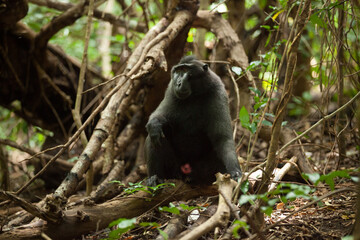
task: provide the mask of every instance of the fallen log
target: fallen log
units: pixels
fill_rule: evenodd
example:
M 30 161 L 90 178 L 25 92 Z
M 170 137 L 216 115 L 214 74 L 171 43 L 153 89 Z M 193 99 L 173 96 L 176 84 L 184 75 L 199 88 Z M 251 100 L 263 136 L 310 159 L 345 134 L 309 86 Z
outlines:
M 106 228 L 109 223 L 119 218 L 131 218 L 136 217 L 159 206 L 166 205 L 173 201 L 186 200 L 202 196 L 209 196 L 217 194 L 217 186 L 190 186 L 178 180 L 171 180 L 175 183 L 175 187 L 166 187 L 154 196 L 146 192 L 141 191 L 129 196 L 118 196 L 104 203 L 92 205 L 86 205 L 74 206 L 73 208 L 63 211 L 63 220 L 55 224 L 40 219 L 29 224 L 0 233 L 0 240 L 17 239 L 39 239 L 42 233 L 53 239 L 71 239 L 96 230 Z

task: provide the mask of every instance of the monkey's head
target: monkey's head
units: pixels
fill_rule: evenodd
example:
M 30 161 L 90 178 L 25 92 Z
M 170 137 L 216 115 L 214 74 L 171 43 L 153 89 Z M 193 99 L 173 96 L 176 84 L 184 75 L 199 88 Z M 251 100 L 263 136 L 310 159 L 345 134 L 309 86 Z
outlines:
M 208 65 L 203 63 L 192 56 L 185 56 L 180 62 L 180 63 L 174 66 L 171 71 L 171 79 L 172 89 L 175 96 L 179 99 L 186 99 L 192 96 L 200 95 L 205 92 L 206 92 L 209 84 L 207 82 L 209 78 L 209 72 L 211 71 L 208 67 Z

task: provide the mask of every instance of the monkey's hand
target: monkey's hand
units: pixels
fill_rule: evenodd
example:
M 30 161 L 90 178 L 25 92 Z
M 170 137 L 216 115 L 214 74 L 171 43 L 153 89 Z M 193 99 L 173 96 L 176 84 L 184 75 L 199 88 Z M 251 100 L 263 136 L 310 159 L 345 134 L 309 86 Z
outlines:
M 154 187 L 158 185 L 159 184 L 163 183 L 165 182 L 156 175 L 154 175 L 150 177 L 145 181 L 145 185 L 147 186 Z
M 157 118 L 153 118 L 147 123 L 146 128 L 151 140 L 151 142 L 153 145 L 154 146 L 160 146 L 161 144 L 161 139 L 164 138 L 165 138 L 165 136 L 162 129 L 162 122 Z
M 231 171 L 230 174 L 232 179 L 233 179 L 238 182 L 241 178 L 242 175 L 241 172 L 237 171 Z

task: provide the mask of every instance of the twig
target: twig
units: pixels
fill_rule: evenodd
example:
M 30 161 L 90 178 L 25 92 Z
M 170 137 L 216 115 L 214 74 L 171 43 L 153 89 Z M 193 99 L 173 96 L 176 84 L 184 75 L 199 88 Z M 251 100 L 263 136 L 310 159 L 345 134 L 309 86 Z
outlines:
M 119 17 L 112 14 L 97 10 L 94 10 L 94 17 L 101 20 L 106 21 L 116 26 L 124 28 L 128 24 L 123 20 L 119 18 Z M 61 11 L 65 11 L 73 7 L 74 5 L 75 4 L 67 3 L 57 2 L 49 0 L 30 0 L 28 1 L 32 3 L 41 6 L 45 6 L 49 8 L 52 8 Z M 129 28 L 129 29 L 144 33 L 146 32 L 146 28 L 144 24 L 139 24 L 135 27 L 131 25 L 127 27 Z
M 81 66 L 80 69 L 78 84 L 75 106 L 72 112 L 74 121 L 78 129 L 82 126 L 81 120 L 81 116 L 80 114 L 81 108 L 82 94 L 85 81 L 85 74 L 87 66 L 87 62 L 88 48 L 91 31 L 91 26 L 93 14 L 94 4 L 94 0 L 90 0 L 89 7 L 86 29 L 85 34 L 85 40 Z M 80 136 L 83 147 L 85 147 L 86 146 L 88 141 L 84 132 L 82 132 Z
M 226 65 L 228 73 L 229 74 L 234 86 L 236 94 L 237 102 L 236 110 L 238 113 L 240 106 L 240 98 L 239 89 L 235 79 L 232 73 L 228 64 Z M 237 130 L 237 126 L 239 121 L 239 119 L 237 116 L 235 123 L 233 134 L 233 139 L 235 140 Z
M 60 117 L 52 103 L 48 98 L 44 91 L 43 86 L 44 85 L 40 84 L 42 89 L 41 90 L 41 94 L 43 97 L 45 101 L 53 113 L 57 121 L 64 136 L 67 137 L 67 133 L 63 124 L 62 119 L 61 121 Z
M 81 111 L 82 94 L 85 81 L 85 75 L 87 66 L 87 62 L 88 48 L 91 32 L 91 28 L 94 6 L 94 0 L 90 0 L 89 3 L 88 16 L 85 34 L 85 41 L 79 77 L 77 92 L 75 104 L 75 107 L 72 112 L 74 121 L 78 129 L 82 126 L 80 111 Z M 93 164 L 91 163 L 88 171 L 86 175 L 86 195 L 89 196 L 92 190 L 94 170 L 93 168 Z M 81 142 L 83 147 L 85 148 L 88 142 L 87 138 L 83 130 L 80 135 Z
M 0 139 L 0 144 L 6 145 L 17 149 L 24 152 L 28 153 L 30 155 L 34 156 L 38 156 L 42 157 L 47 160 L 51 159 L 54 156 L 44 153 L 45 152 L 37 153 L 31 149 L 24 146 L 25 145 L 20 145 L 8 139 Z M 68 166 L 68 167 L 72 167 L 74 164 L 62 159 L 58 159 L 62 164 Z M 30 158 L 26 160 L 30 160 L 32 158 Z
M 117 75 L 108 80 L 97 85 L 82 92 L 82 94 L 84 94 L 88 92 L 92 91 L 97 88 L 107 84 L 119 78 L 120 77 L 126 75 L 124 74 L 120 74 L 118 75 Z
M 23 84 L 19 78 L 19 77 L 16 72 L 13 65 L 9 59 L 8 56 L 5 52 L 4 48 L 1 45 L 0 48 L 1 55 L 3 58 L 6 64 L 10 70 L 13 75 L 15 79 L 15 81 L 19 87 L 21 91 L 21 92 L 25 93 L 26 90 Z
M 270 192 L 274 190 L 276 188 L 277 184 L 276 182 L 280 181 L 284 176 L 291 168 L 292 166 L 296 164 L 297 158 L 298 157 L 293 156 L 281 169 L 279 172 L 277 172 L 272 181 L 277 181 L 272 183 L 271 184 L 269 187 L 268 192 Z
M 330 114 L 325 116 L 308 129 L 301 134 L 296 137 L 283 146 L 277 153 L 278 154 L 284 150 L 287 147 L 305 135 L 312 130 L 317 126 L 321 124 L 322 122 L 331 118 L 339 112 L 344 110 L 345 109 L 355 100 L 360 96 L 360 90 L 356 95 L 345 104 L 339 108 L 335 111 Z
M 56 223 L 59 218 L 55 216 L 55 214 L 48 213 L 43 211 L 38 207 L 37 206 L 32 204 L 10 192 L 0 190 L 0 198 L 3 198 L 8 199 L 14 202 L 22 208 L 31 214 L 44 220 L 52 223 Z
M 48 24 L 42 27 L 39 33 L 36 35 L 35 40 L 36 47 L 41 49 L 45 48 L 48 42 L 52 36 L 65 27 L 73 24 L 77 19 L 81 17 L 85 6 L 86 2 L 85 0 L 81 0 L 79 4 L 75 5 L 59 16 L 55 18 Z
M 61 96 L 68 105 L 69 106 L 71 106 L 73 104 L 70 96 L 68 95 L 64 92 L 51 80 L 49 76 L 40 65 L 36 60 L 35 58 L 33 62 L 39 75 L 40 80 L 41 79 L 44 79 L 55 91 L 56 92 Z

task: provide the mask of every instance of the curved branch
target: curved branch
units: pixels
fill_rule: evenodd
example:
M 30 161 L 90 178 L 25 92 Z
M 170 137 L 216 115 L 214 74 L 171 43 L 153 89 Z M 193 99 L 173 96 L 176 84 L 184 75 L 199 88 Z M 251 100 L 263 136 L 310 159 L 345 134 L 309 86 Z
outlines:
M 130 29 L 133 30 L 144 33 L 147 31 L 146 25 L 144 23 L 140 23 L 135 26 L 131 26 L 133 25 L 126 26 L 127 24 L 124 20 L 120 19 L 116 16 L 112 14 L 108 13 L 98 10 L 94 9 L 94 17 L 110 23 L 116 26 L 125 28 L 125 27 Z M 74 7 L 74 4 L 68 3 L 57 2 L 49 0 L 29 0 L 29 2 L 40 6 L 46 6 L 46 7 L 55 9 L 61 11 L 66 11 L 71 8 Z
M 37 48 L 44 49 L 52 36 L 65 27 L 73 24 L 78 18 L 82 17 L 86 3 L 86 2 L 87 1 L 83 0 L 78 4 L 73 6 L 59 16 L 55 18 L 49 23 L 42 27 L 40 31 L 36 36 L 35 39 L 35 43 Z
M 228 21 L 223 18 L 220 14 L 206 10 L 199 10 L 197 14 L 196 18 L 193 23 L 193 27 L 200 27 L 205 28 L 212 32 L 216 35 L 220 42 L 228 52 L 228 55 L 232 62 L 243 69 L 248 80 L 251 85 L 256 89 L 254 78 L 250 71 L 246 71 L 249 65 L 247 56 L 241 41 L 236 33 Z

